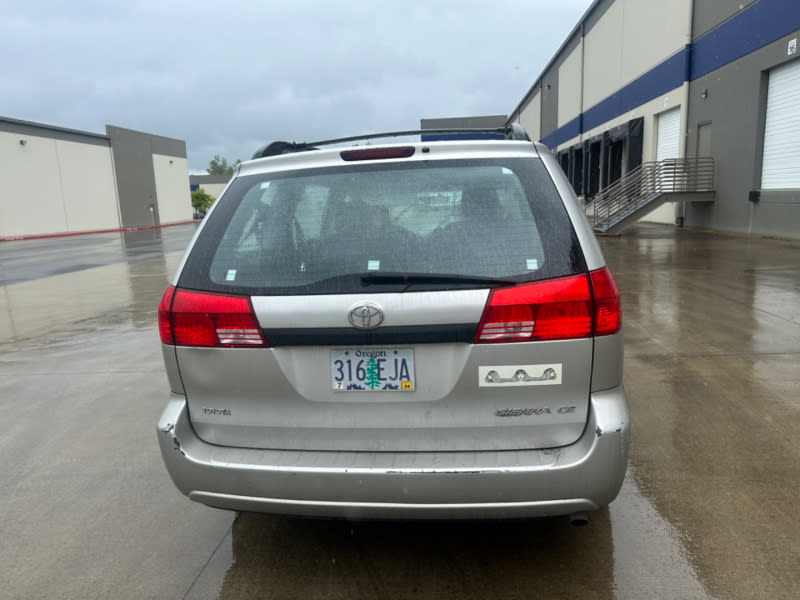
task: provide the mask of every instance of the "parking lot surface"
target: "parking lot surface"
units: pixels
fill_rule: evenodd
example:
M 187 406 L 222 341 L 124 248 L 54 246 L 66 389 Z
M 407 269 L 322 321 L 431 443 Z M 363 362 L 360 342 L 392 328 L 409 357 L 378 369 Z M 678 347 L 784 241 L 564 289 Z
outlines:
M 563 519 L 505 523 L 349 523 L 229 513 L 194 504 L 174 490 L 160 459 L 154 425 L 168 395 L 155 323 L 157 303 L 194 229 L 191 224 L 127 237 L 120 234 L 0 243 L 0 598 L 618 598 L 796 598 L 800 585 L 800 527 L 794 513 L 800 493 L 800 242 L 640 225 L 621 237 L 600 240 L 622 293 L 626 347 L 625 384 L 631 405 L 633 430 L 629 475 L 619 498 L 608 509 L 592 515 L 589 527 L 573 528 Z

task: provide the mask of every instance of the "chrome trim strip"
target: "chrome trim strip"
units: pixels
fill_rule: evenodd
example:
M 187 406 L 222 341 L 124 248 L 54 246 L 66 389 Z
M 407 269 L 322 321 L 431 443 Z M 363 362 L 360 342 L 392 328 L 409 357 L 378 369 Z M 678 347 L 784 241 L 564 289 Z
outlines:
M 261 504 L 268 504 L 292 506 L 371 508 L 437 510 L 454 510 L 463 509 L 472 511 L 481 509 L 538 508 L 572 506 L 578 504 L 587 506 L 587 510 L 597 510 L 597 505 L 589 499 L 581 498 L 545 501 L 513 502 L 441 504 L 406 503 L 320 501 L 316 500 L 294 500 L 277 498 L 242 496 L 209 492 L 194 491 L 189 494 L 189 498 L 201 503 L 214 505 L 214 500 L 224 500 L 238 502 L 251 502 Z

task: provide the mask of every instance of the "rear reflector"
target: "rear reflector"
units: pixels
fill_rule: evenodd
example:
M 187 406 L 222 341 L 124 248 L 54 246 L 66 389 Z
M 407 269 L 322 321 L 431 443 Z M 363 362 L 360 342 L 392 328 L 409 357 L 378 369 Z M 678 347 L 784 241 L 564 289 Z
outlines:
M 174 344 L 174 340 L 171 319 L 169 314 L 171 309 L 173 297 L 175 292 L 175 287 L 170 285 L 166 290 L 163 295 L 158 308 L 158 322 L 160 337 L 163 343 L 168 344 Z
M 621 313 L 620 294 L 615 282 L 607 267 L 590 273 L 595 305 L 595 335 L 608 335 L 616 333 L 621 329 Z
M 405 147 L 368 149 L 348 150 L 340 152 L 342 160 L 349 161 L 374 160 L 404 158 L 411 157 L 415 152 L 415 147 L 410 146 Z
M 490 295 L 475 339 L 475 343 L 487 343 L 588 338 L 597 335 L 607 335 L 618 332 L 621 324 L 618 290 L 606 268 L 589 274 L 538 282 L 493 290 Z
M 159 308 L 159 327 L 162 343 L 183 346 L 208 347 L 263 347 L 267 345 L 264 339 L 248 297 L 195 292 L 177 289 L 171 286 L 165 293 Z

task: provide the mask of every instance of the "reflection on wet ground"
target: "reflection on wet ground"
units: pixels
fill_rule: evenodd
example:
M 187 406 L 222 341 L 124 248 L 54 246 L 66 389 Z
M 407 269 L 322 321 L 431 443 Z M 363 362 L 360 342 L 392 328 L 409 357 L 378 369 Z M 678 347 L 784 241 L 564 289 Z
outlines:
M 609 598 L 613 596 L 613 555 L 608 514 L 605 510 L 597 516 L 591 528 L 583 529 L 572 528 L 562 519 L 509 523 L 441 523 L 437 524 L 351 523 L 291 520 L 255 515 L 239 515 L 234 524 L 232 535 L 233 565 L 226 575 L 219 598 L 271 597 L 288 598 L 495 598 L 552 597 Z M 588 544 L 593 548 L 592 560 L 588 560 L 583 549 Z
M 45 277 L 46 267 L 39 265 L 29 273 L 38 275 L 9 285 L 0 285 L 0 341 L 17 341 L 44 335 L 52 336 L 59 332 L 85 331 L 101 325 L 110 325 L 132 321 L 136 326 L 151 327 L 159 299 L 180 262 L 182 252 L 163 253 L 153 251 L 153 256 L 139 256 L 135 259 L 118 261 L 114 252 L 103 253 L 105 263 L 91 268 L 72 268 L 67 265 L 69 260 L 78 261 L 79 257 L 65 250 L 63 268 L 66 272 Z M 170 244 L 176 244 L 182 239 L 185 246 L 194 229 L 194 225 L 175 228 Z M 132 233 L 153 235 L 152 230 Z M 119 234 L 103 234 L 117 239 Z M 5 249 L 0 243 L 0 254 Z M 17 245 L 24 242 L 9 242 Z M 16 266 L 11 271 L 20 271 Z M 152 242 L 147 246 L 152 250 Z
M 4 286 L 98 267 L 113 263 L 120 263 L 162 256 L 166 253 L 181 251 L 186 247 L 196 228 L 195 224 L 163 228 L 100 234 L 82 235 L 32 240 L 9 241 L 0 243 L 0 286 Z
M 610 508 L 593 514 L 589 528 L 573 528 L 563 519 L 510 522 L 402 523 L 343 522 L 295 519 L 240 513 L 207 567 L 208 575 L 200 578 L 187 595 L 188 599 L 212 598 L 229 599 L 257 597 L 284 598 L 561 598 L 634 600 L 653 597 L 697 599 L 711 598 L 696 577 L 678 533 L 639 492 L 632 477 L 628 478 L 617 501 Z
M 679 530 L 701 579 L 714 594 L 726 598 L 796 598 L 800 585 L 800 527 L 793 514 L 800 490 L 800 242 L 785 241 L 641 226 L 631 235 L 602 239 L 604 251 L 622 292 L 626 341 L 625 383 L 631 404 L 634 433 L 631 460 L 639 485 L 660 513 Z
M 607 509 L 593 515 L 588 528 L 571 528 L 564 519 L 505 523 L 346 523 L 227 513 L 193 504 L 172 488 L 159 457 L 152 426 L 167 396 L 154 320 L 158 301 L 181 256 L 177 251 L 118 262 L 110 252 L 106 265 L 3 284 L 0 297 L 0 555 L 4 597 L 232 598 L 257 597 L 296 598 L 452 597 L 475 598 L 796 598 L 800 583 L 800 527 L 793 515 L 800 483 L 800 243 L 640 225 L 624 237 L 600 240 L 623 294 L 626 346 L 626 382 L 634 425 L 630 472 L 619 498 Z M 34 244 L 31 258 L 15 249 L 19 260 L 35 266 L 41 248 Z M 86 263 L 78 251 L 74 264 Z

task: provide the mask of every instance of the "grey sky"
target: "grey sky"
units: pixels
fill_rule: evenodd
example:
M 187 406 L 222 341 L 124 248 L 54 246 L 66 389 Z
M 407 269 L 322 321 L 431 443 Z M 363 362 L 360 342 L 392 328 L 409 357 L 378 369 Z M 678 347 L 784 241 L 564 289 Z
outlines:
M 213 155 L 245 159 L 264 142 L 278 139 L 299 141 L 377 131 L 418 127 L 420 118 L 510 113 L 588 7 L 592 0 L 507 0 L 237 1 L 209 3 L 194 1 L 152 0 L 116 2 L 101 0 L 0 2 L 0 53 L 4 58 L 4 76 L 0 78 L 0 115 L 102 133 L 107 123 L 183 139 L 187 142 L 190 170 L 203 170 Z

